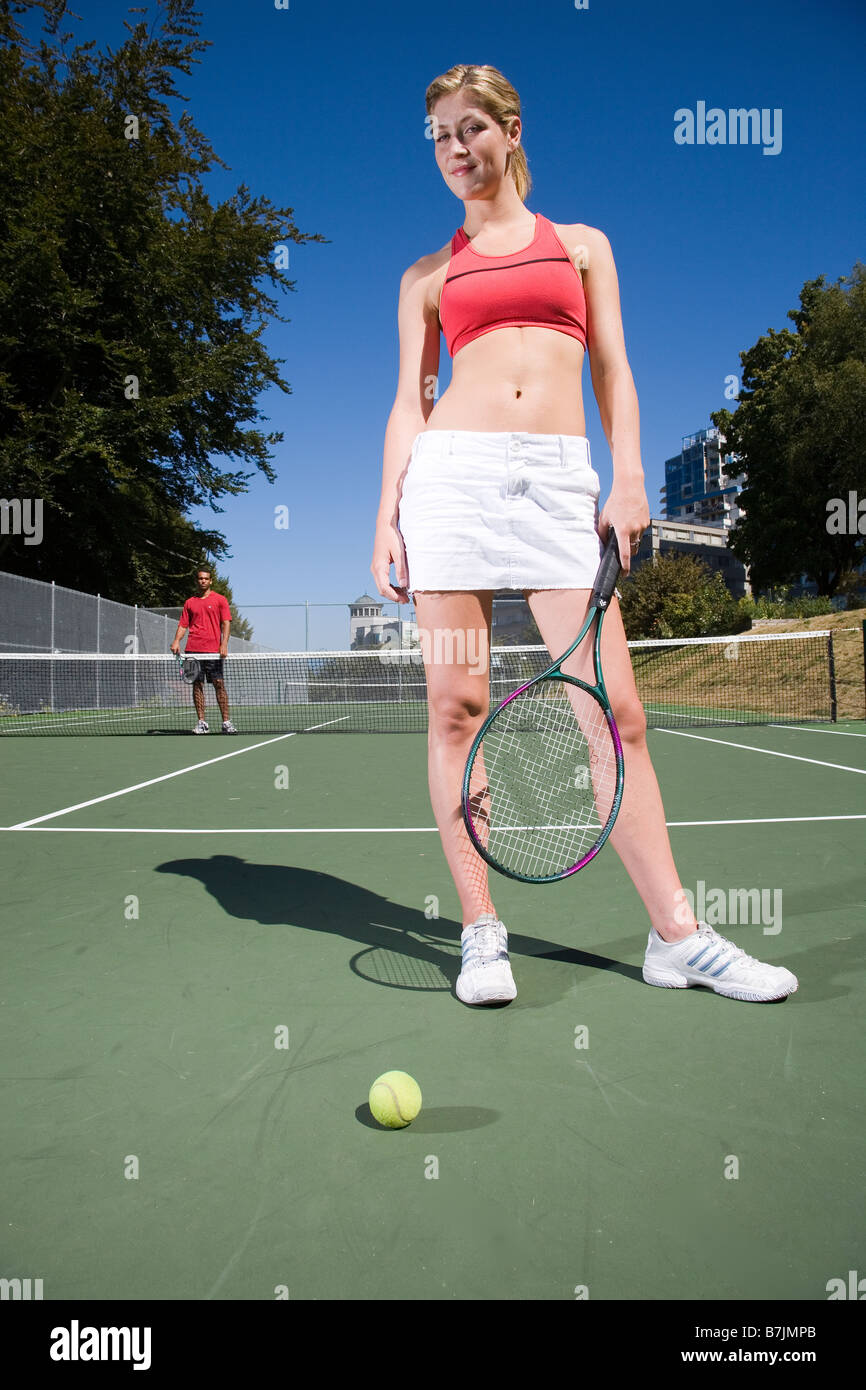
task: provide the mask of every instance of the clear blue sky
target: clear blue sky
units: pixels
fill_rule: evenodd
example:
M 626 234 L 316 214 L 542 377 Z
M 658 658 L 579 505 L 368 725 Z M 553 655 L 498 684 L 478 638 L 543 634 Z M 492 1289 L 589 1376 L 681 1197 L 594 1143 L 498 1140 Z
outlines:
M 283 11 L 268 1 L 206 0 L 198 31 L 213 43 L 189 78 L 176 77 L 192 117 L 231 169 L 214 168 L 205 185 L 214 205 L 242 184 L 293 211 L 299 229 L 331 240 L 290 250 L 296 292 L 279 297 L 290 324 L 273 323 L 265 338 L 294 394 L 271 390 L 260 398 L 263 430 L 283 430 L 273 486 L 257 476 L 246 495 L 227 501 L 223 516 L 201 515 L 226 533 L 234 556 L 224 564 L 240 606 L 309 601 L 343 604 L 372 587 L 369 564 L 380 485 L 383 437 L 398 378 L 397 295 L 403 269 L 450 238 L 463 219 L 464 207 L 446 188 L 425 135 L 424 91 L 433 78 L 457 62 L 489 63 L 501 69 L 518 90 L 523 106 L 523 141 L 534 183 L 526 205 L 559 223 L 585 222 L 606 232 L 617 260 L 627 349 L 640 401 L 643 457 L 651 513 L 659 516 L 664 459 L 679 451 L 681 436 L 709 425 L 709 412 L 725 405 L 725 378 L 740 371 L 738 353 L 771 327 L 783 330 L 804 281 L 823 274 L 833 282 L 866 255 L 862 97 L 866 9 L 860 0 L 732 0 L 715 6 L 690 0 L 591 0 L 584 11 L 568 0 L 422 4 L 295 0 Z M 674 111 L 710 107 L 782 108 L 782 152 L 766 156 L 759 145 L 676 145 Z M 123 5 L 77 0 L 76 41 L 117 48 L 125 37 Z M 593 460 L 607 488 L 612 465 L 584 363 L 583 383 Z M 259 639 L 279 648 L 303 645 L 302 622 L 280 625 L 263 609 L 250 611 Z M 328 625 L 317 619 L 311 646 L 346 645 L 346 610 L 334 609 Z M 274 506 L 289 507 L 290 529 L 274 529 Z M 450 380 L 450 360 L 442 340 L 440 391 Z

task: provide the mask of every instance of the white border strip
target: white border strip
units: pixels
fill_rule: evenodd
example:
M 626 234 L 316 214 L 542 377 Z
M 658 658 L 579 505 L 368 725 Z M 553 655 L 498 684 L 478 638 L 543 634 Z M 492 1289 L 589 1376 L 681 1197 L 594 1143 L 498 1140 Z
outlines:
M 760 643 L 795 639 L 824 638 L 831 635 L 831 630 L 810 630 L 779 633 L 753 633 L 748 632 L 726 636 L 713 636 L 689 638 L 647 639 L 629 640 L 627 646 L 631 649 L 642 649 L 660 647 L 693 647 L 703 645 L 729 645 L 742 642 Z
M 756 643 L 825 638 L 832 634 L 829 629 L 778 633 L 774 632 L 761 633 L 747 632 L 739 634 L 690 638 L 650 639 L 630 640 L 627 645 L 631 650 L 661 647 L 694 647 L 704 645 L 726 646 L 736 642 Z M 23 653 L 1 652 L 2 660 L 25 661 L 101 661 L 176 662 L 171 652 L 108 653 L 44 651 Z M 229 651 L 226 659 L 232 663 L 250 661 L 270 662 L 289 659 L 311 661 L 336 657 L 347 657 L 354 660 L 381 656 L 376 648 L 347 650 L 290 652 L 267 651 L 263 652 Z M 518 654 L 546 652 L 546 648 L 537 645 L 489 646 L 490 654 Z M 381 648 L 389 653 L 389 665 L 395 656 L 418 654 L 418 649 L 388 647 Z M 196 656 L 208 655 L 201 653 L 189 653 Z

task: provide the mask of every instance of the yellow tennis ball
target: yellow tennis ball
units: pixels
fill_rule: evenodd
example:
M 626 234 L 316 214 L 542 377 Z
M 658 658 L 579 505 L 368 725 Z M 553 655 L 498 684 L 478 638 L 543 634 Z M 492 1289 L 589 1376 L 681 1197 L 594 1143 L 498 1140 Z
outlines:
M 400 1071 L 389 1071 L 377 1078 L 372 1084 L 369 1094 L 369 1106 L 374 1117 L 383 1126 L 390 1129 L 402 1128 L 411 1123 L 421 1110 L 422 1094 L 417 1082 L 407 1073 Z

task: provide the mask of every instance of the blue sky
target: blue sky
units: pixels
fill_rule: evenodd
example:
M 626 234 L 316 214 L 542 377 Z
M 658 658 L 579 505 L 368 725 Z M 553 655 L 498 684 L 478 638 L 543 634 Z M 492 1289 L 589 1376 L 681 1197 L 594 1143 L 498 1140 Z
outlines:
M 520 92 L 524 142 L 534 183 L 526 205 L 559 223 L 585 222 L 607 233 L 617 262 L 627 349 L 640 403 L 642 452 L 651 512 L 659 516 L 665 460 L 726 401 L 725 379 L 739 372 L 739 353 L 770 328 L 783 329 L 804 281 L 823 274 L 833 282 L 864 255 L 863 47 L 866 12 L 860 0 L 733 0 L 713 6 L 689 0 L 592 0 L 581 10 L 570 0 L 358 4 L 296 0 L 278 10 L 271 0 L 202 0 L 198 32 L 213 43 L 190 76 L 175 79 L 195 123 L 231 168 L 214 168 L 205 185 L 214 205 L 242 184 L 293 211 L 299 229 L 331 239 L 290 250 L 296 292 L 281 297 L 280 312 L 292 320 L 270 326 L 265 340 L 293 394 L 271 390 L 259 397 L 260 429 L 285 432 L 275 451 L 276 484 L 257 478 L 219 517 L 201 515 L 227 535 L 233 555 L 223 566 L 261 641 L 280 648 L 304 646 L 303 618 L 256 605 L 331 603 L 313 622 L 312 647 L 346 645 L 346 602 L 373 587 L 369 565 L 379 494 L 384 433 L 398 378 L 397 298 L 401 274 L 414 260 L 444 243 L 462 223 L 465 209 L 441 180 L 425 130 L 424 92 L 431 79 L 458 62 L 488 63 L 500 68 Z M 782 151 L 765 156 L 760 145 L 677 145 L 674 112 L 702 101 L 708 107 L 782 109 Z M 125 38 L 123 5 L 76 0 L 75 41 L 117 48 Z M 584 363 L 583 386 L 594 463 L 607 489 L 612 465 Z M 440 392 L 450 380 L 450 360 L 442 340 Z M 274 508 L 289 507 L 289 530 L 274 528 Z

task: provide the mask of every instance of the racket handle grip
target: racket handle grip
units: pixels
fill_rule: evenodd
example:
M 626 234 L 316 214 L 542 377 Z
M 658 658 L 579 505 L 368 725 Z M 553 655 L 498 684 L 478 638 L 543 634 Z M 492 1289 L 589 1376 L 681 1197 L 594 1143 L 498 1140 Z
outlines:
M 611 526 L 594 585 L 590 603 L 602 609 L 606 609 L 614 592 L 621 570 L 620 556 L 616 534 Z

